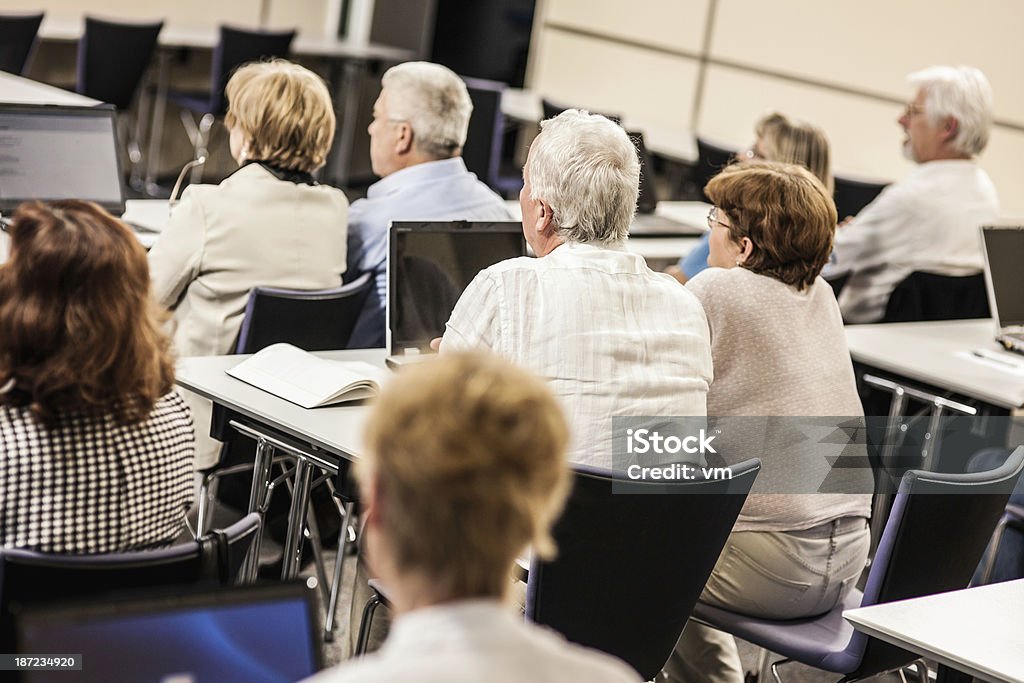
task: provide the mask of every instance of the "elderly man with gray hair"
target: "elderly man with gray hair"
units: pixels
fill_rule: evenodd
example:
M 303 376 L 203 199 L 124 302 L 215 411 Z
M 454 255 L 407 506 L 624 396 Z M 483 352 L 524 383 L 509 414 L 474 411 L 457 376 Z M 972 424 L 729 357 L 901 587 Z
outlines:
M 988 175 L 973 160 L 986 147 L 993 118 L 993 95 L 984 73 L 972 67 L 935 66 L 909 75 L 908 80 L 917 93 L 897 120 L 905 132 L 903 150 L 906 157 L 918 165 L 904 181 L 890 186 L 836 233 L 835 264 L 826 269 L 827 278 L 849 272 L 850 276 L 838 299 L 846 322 L 864 323 L 881 321 L 893 289 L 912 272 L 923 271 L 952 276 L 972 275 L 984 267 L 977 232 L 979 225 L 997 219 L 999 209 L 996 191 Z
M 382 79 L 382 90 L 373 107 L 373 119 L 368 128 L 372 170 L 383 179 L 369 187 L 366 198 L 355 201 L 349 209 L 348 245 L 346 281 L 351 281 L 369 271 L 375 275 L 375 287 L 368 296 L 350 342 L 352 348 L 383 347 L 385 342 L 385 324 L 387 235 L 389 223 L 396 220 L 507 220 L 512 218 L 502 199 L 467 170 L 461 156 L 473 107 L 465 84 L 454 72 L 440 65 L 426 62 L 407 62 L 388 69 Z
M 712 376 L 709 331 L 704 312 L 696 298 L 669 275 L 652 272 L 641 257 L 624 249 L 637 200 L 639 175 L 638 153 L 623 129 L 604 117 L 570 109 L 544 123 L 528 154 L 520 200 L 524 235 L 538 258 L 514 258 L 485 269 L 467 287 L 452 313 L 440 346 L 442 352 L 479 348 L 489 349 L 546 378 L 567 414 L 572 432 L 569 461 L 612 468 L 612 416 L 706 415 L 706 396 Z

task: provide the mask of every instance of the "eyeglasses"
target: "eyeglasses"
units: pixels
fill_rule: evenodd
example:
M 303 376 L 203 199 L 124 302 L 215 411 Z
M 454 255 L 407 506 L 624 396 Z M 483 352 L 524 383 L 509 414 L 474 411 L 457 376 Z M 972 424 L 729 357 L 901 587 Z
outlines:
M 904 115 L 909 118 L 915 115 L 924 113 L 925 110 L 924 107 L 913 102 L 911 102 L 906 104 L 904 111 Z
M 732 226 L 717 219 L 718 210 L 718 206 L 712 206 L 707 215 L 707 223 L 709 229 L 713 229 L 715 224 L 730 230 Z

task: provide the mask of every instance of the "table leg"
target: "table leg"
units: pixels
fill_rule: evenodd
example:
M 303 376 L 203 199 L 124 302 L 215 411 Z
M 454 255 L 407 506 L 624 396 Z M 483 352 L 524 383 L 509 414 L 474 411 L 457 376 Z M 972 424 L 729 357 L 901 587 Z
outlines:
M 163 129 L 169 83 L 169 51 L 161 48 L 158 52 L 158 71 L 156 92 L 152 106 L 152 111 L 146 167 L 144 191 L 150 196 L 157 196 L 161 194 L 157 181 L 157 176 L 161 159 L 160 149 L 162 145 Z
M 254 461 L 253 476 L 248 507 L 248 512 L 258 512 L 261 517 L 261 531 L 255 537 L 244 567 L 243 575 L 249 584 L 257 579 L 262 537 L 264 532 L 263 521 L 266 494 L 270 479 L 271 466 L 274 455 L 274 447 L 262 439 L 258 439 Z
M 282 566 L 282 580 L 289 580 L 296 577 L 300 568 L 302 545 L 306 511 L 309 503 L 311 481 L 313 472 L 312 465 L 300 456 L 296 462 L 294 477 L 294 486 L 289 514 Z

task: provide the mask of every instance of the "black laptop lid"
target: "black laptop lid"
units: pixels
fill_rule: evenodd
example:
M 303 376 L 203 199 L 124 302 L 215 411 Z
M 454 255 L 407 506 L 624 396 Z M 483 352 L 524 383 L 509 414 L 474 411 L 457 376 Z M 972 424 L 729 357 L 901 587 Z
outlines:
M 219 683 L 223 681 L 246 681 L 250 683 L 291 683 L 314 674 L 320 667 L 321 657 L 312 590 L 302 584 L 294 583 L 208 590 L 195 593 L 166 591 L 159 596 L 86 602 L 70 605 L 29 610 L 17 618 L 18 652 L 24 655 L 82 655 L 81 671 L 31 671 L 21 673 L 23 683 L 84 683 L 176 681 L 195 683 Z
M 528 250 L 520 222 L 474 222 L 457 221 L 453 222 L 392 222 L 389 235 L 388 270 L 388 311 L 389 349 L 392 356 L 413 352 L 427 352 L 432 339 L 443 335 L 445 325 L 455 304 L 465 288 L 480 271 L 500 261 L 526 255 Z
M 984 226 L 982 232 L 986 266 L 986 281 L 989 291 L 990 308 L 1001 328 L 1024 326 L 1024 287 L 1021 282 L 1021 269 L 1024 262 L 1024 226 Z
M 82 199 L 95 202 L 116 215 L 124 214 L 124 195 L 116 130 L 116 111 L 108 107 L 72 107 L 45 105 L 0 104 L 0 212 L 7 214 L 26 200 Z

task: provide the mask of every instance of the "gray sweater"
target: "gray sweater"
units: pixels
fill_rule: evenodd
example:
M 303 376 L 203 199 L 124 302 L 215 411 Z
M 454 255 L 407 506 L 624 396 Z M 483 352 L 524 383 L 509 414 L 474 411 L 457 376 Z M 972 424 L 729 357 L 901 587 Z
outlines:
M 831 287 L 820 277 L 802 292 L 775 279 L 738 268 L 708 268 L 686 284 L 704 306 L 711 332 L 714 379 L 707 397 L 708 416 L 730 416 L 719 422 L 721 431 L 718 442 L 728 463 L 759 456 L 763 463 L 762 471 L 733 531 L 784 531 L 804 529 L 844 516 L 870 516 L 872 478 L 863 446 L 847 447 L 830 443 L 838 425 L 860 425 L 863 416 L 838 306 Z M 829 458 L 840 454 L 864 465 L 861 469 L 831 470 Z M 765 416 L 770 419 L 740 419 L 732 416 Z M 814 416 L 827 416 L 831 419 L 806 420 Z M 815 430 L 807 425 L 815 423 L 821 427 Z M 845 493 L 821 493 L 817 491 L 841 491 Z

